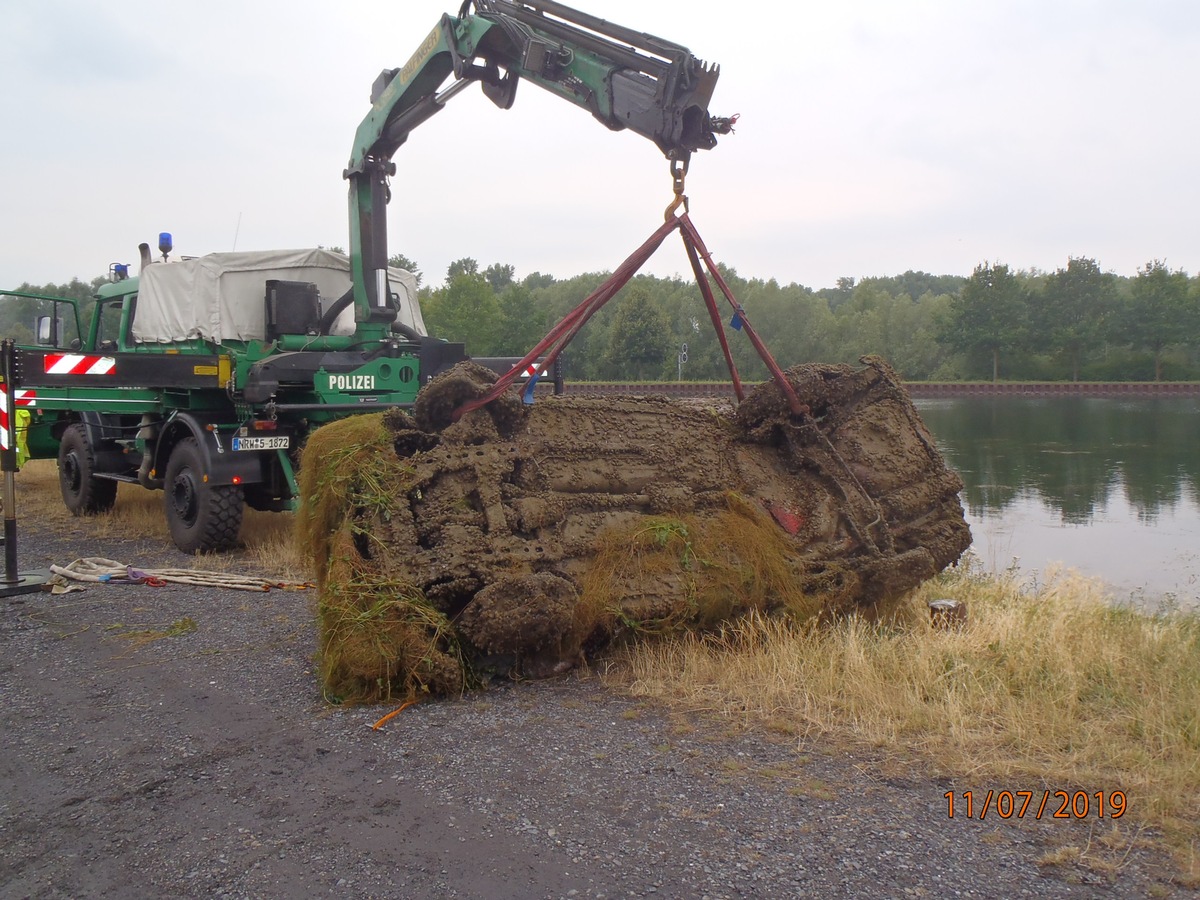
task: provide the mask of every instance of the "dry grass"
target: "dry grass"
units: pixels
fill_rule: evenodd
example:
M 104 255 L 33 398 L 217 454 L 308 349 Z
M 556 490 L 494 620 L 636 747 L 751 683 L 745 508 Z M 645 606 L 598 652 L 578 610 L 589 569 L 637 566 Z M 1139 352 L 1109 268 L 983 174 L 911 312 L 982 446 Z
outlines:
M 28 519 L 62 528 L 84 529 L 101 547 L 104 539 L 111 536 L 159 541 L 168 546 L 172 545 L 163 510 L 164 493 L 125 483 L 119 485 L 116 504 L 111 511 L 94 517 L 75 517 L 64 507 L 59 489 L 56 463 L 52 460 L 33 460 L 25 464 L 15 478 L 18 522 Z M 209 554 L 199 557 L 199 567 L 220 572 L 250 568 L 273 580 L 299 582 L 307 581 L 306 566 L 296 549 L 293 535 L 294 514 L 288 513 L 269 513 L 247 509 L 241 530 L 242 550 L 231 554 Z M 121 560 L 135 565 L 137 560 Z
M 391 435 L 384 425 L 382 413 L 349 417 L 318 429 L 311 434 L 303 450 L 298 478 L 302 502 L 297 518 L 295 542 L 299 552 L 317 561 L 318 588 L 324 589 L 328 563 L 334 555 L 337 537 L 345 522 L 351 519 L 370 520 L 372 512 L 389 503 L 398 492 L 403 493 L 404 485 L 396 482 L 395 468 L 387 463 L 394 458 Z M 369 538 L 358 524 L 357 535 Z
M 306 443 L 299 470 L 303 503 L 297 515 L 296 544 L 313 557 L 318 584 L 319 668 L 325 697 L 335 703 L 373 703 L 399 699 L 408 700 L 425 693 L 460 694 L 470 678 L 449 619 L 429 603 L 417 587 L 393 576 L 363 548 L 383 549 L 371 529 L 391 516 L 391 503 L 406 502 L 408 472 L 395 466 L 391 435 L 381 415 L 360 415 L 338 420 L 315 431 Z
M 355 552 L 349 527 L 344 528 L 330 540 L 332 560 L 318 595 L 319 650 L 318 663 L 323 693 L 329 702 L 340 704 L 374 703 L 412 699 L 425 694 L 450 695 L 462 693 L 469 678 L 450 620 L 425 600 L 420 591 L 377 570 Z
M 577 618 L 580 633 L 589 634 L 595 629 L 612 634 L 618 625 L 639 636 L 658 635 L 684 630 L 710 629 L 731 618 L 745 613 L 782 611 L 805 620 L 845 600 L 836 593 L 840 574 L 832 564 L 806 568 L 797 558 L 794 546 L 761 508 L 735 493 L 726 495 L 726 507 L 713 516 L 643 517 L 631 528 L 611 530 L 602 535 L 596 553 L 581 581 Z
M 733 719 L 773 724 L 775 730 L 794 734 L 913 751 L 944 769 L 978 781 L 1003 781 L 1017 787 L 1125 791 L 1131 819 L 1162 830 L 1192 880 L 1200 878 L 1195 859 L 1200 811 L 1200 616 L 1178 612 L 1153 616 L 1114 606 L 1096 582 L 1057 573 L 1034 591 L 1022 591 L 1015 579 L 949 572 L 924 586 L 904 615 L 885 624 L 854 617 L 822 626 L 753 615 L 710 634 L 629 647 L 610 677 L 625 682 L 636 695 L 660 698 Z M 925 601 L 945 596 L 968 604 L 970 624 L 960 631 L 935 631 L 925 614 Z

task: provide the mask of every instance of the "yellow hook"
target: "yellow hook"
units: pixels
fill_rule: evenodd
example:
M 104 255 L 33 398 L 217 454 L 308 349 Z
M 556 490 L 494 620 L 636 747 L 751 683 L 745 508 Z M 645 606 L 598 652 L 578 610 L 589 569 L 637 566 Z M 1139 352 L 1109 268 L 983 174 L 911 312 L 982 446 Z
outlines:
M 684 193 L 685 180 L 688 169 L 689 159 L 685 158 L 681 160 L 675 159 L 669 160 L 669 167 L 672 178 L 674 197 L 673 201 L 665 210 L 665 219 L 669 221 L 679 208 L 683 207 L 685 215 L 688 211 L 688 199 Z

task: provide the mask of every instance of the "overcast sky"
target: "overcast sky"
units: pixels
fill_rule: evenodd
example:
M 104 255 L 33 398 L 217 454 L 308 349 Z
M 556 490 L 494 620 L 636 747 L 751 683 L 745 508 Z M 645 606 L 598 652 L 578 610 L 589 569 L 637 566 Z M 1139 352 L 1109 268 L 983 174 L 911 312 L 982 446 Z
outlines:
M 680 43 L 723 68 L 711 108 L 717 115 L 742 114 L 736 133 L 693 159 L 688 184 L 693 219 L 715 258 L 744 275 L 825 288 L 841 276 L 892 275 L 911 269 L 966 276 L 982 260 L 1053 271 L 1073 256 L 1092 256 L 1106 269 L 1130 276 L 1152 258 L 1200 274 L 1200 4 L 1193 0 L 730 0 L 576 0 L 588 13 Z M 345 164 L 379 70 L 403 65 L 444 12 L 457 13 L 458 0 L 316 0 L 165 3 L 136 0 L 4 0 L 0 5 L 4 84 L 0 94 L 0 287 L 95 277 L 116 262 L 135 262 L 137 243 L 171 230 L 181 254 L 347 244 Z M 582 111 L 525 82 L 511 111 L 498 111 L 473 87 L 414 133 L 397 154 L 390 214 L 391 248 L 418 262 L 427 283 L 440 284 L 450 261 L 465 256 L 561 277 L 612 269 L 659 224 L 671 191 L 666 162 L 652 143 L 629 132 L 610 133 Z M 672 239 L 644 270 L 666 276 L 688 270 L 681 247 Z

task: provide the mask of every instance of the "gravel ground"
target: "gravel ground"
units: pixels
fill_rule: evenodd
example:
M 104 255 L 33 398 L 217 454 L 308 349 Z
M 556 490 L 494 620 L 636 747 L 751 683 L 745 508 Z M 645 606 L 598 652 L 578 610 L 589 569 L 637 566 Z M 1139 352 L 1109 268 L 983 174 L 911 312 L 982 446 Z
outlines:
M 946 791 L 1060 788 L 1056 785 L 991 785 L 936 777 L 886 758 L 777 739 L 635 701 L 604 685 L 594 673 L 544 682 L 497 685 L 455 701 L 418 704 L 375 731 L 369 727 L 386 708 L 337 709 L 323 702 L 312 671 L 312 592 L 259 594 L 209 588 L 108 585 L 59 596 L 37 593 L 0 600 L 0 792 L 0 894 L 6 897 L 587 897 L 1165 897 L 1191 895 L 1169 882 L 1170 863 L 1151 849 L 1118 850 L 1118 866 L 1038 865 L 1038 860 L 1063 845 L 1090 846 L 1089 856 L 1112 860 L 1099 841 L 1111 826 L 1096 821 L 971 820 L 947 815 Z M 143 567 L 196 565 L 196 561 L 154 543 L 110 539 L 97 547 L 82 527 L 51 535 L 25 525 L 20 537 L 20 568 L 28 570 L 100 555 Z M 155 637 L 188 618 L 196 629 Z

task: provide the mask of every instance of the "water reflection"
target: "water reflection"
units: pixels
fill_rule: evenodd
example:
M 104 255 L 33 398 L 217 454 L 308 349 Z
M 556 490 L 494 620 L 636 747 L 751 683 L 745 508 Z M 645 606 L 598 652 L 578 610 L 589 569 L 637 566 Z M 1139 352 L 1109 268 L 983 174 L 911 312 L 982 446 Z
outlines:
M 966 484 L 963 498 L 973 513 L 1001 511 L 1030 489 L 1061 512 L 1063 523 L 1086 524 L 1092 520 L 1098 507 L 1106 506 L 1114 491 L 1121 490 L 1139 519 L 1154 520 L 1164 508 L 1175 508 L 1186 496 L 1200 496 L 1200 402 L 1193 398 L 1150 398 L 1140 401 L 1076 398 L 973 397 L 953 400 L 917 401 L 918 409 L 951 463 L 960 471 Z
M 1106 580 L 1121 589 L 1171 595 L 1185 601 L 1196 599 L 1200 585 L 1200 399 L 1179 397 L 1132 400 L 1077 398 L 970 397 L 961 399 L 916 401 L 921 414 L 949 461 L 964 478 L 963 500 L 974 533 L 976 554 L 991 568 L 1004 568 L 1013 557 L 1020 557 L 1022 568 L 1043 568 L 1056 561 Z

